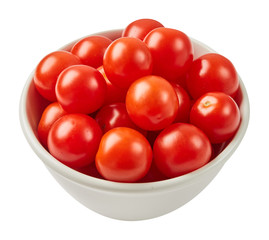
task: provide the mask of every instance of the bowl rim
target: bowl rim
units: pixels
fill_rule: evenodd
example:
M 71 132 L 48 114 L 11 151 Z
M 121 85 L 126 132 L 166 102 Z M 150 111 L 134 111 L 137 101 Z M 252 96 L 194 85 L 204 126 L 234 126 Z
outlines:
M 29 89 L 32 82 L 35 70 L 35 68 L 27 79 L 21 95 L 19 106 L 19 117 L 22 130 L 29 144 L 38 157 L 40 158 L 48 169 L 76 183 L 86 187 L 95 189 L 97 191 L 103 191 L 123 193 L 136 193 L 140 192 L 147 193 L 151 193 L 164 190 L 166 191 L 171 190 L 174 188 L 185 187 L 189 184 L 192 184 L 195 180 L 199 180 L 199 176 L 204 174 L 209 171 L 217 165 L 225 163 L 236 149 L 245 135 L 249 121 L 250 110 L 248 94 L 241 78 L 238 73 L 239 85 L 243 96 L 240 109 L 241 115 L 241 122 L 238 131 L 231 141 L 221 153 L 204 166 L 190 173 L 177 177 L 160 181 L 141 183 L 128 183 L 114 182 L 93 177 L 79 172 L 67 166 L 60 162 L 51 155 L 49 153 L 40 143 L 36 137 L 28 121 L 26 110 L 26 102 Z M 191 41 L 201 46 L 211 52 L 216 53 L 213 49 L 209 47 L 205 44 L 197 40 L 190 37 Z M 92 35 L 99 35 L 121 31 L 117 29 L 91 34 Z M 58 50 L 64 49 L 67 46 L 79 40 L 79 39 L 65 45 L 65 46 Z

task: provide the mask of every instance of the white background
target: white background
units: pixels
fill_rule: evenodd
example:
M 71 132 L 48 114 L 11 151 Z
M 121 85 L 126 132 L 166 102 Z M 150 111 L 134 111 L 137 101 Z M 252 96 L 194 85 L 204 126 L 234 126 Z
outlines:
M 0 239 L 118 239 L 260 239 L 269 239 L 268 225 L 269 219 L 269 165 L 268 148 L 269 120 L 268 116 L 269 62 L 269 41 L 268 28 L 269 18 L 267 1 L 237 1 L 233 0 L 219 1 L 186 1 L 116 1 L 81 1 L 59 1 L 55 0 L 39 1 L 10 1 L 0 2 L 0 24 L 1 28 L 0 49 L 0 69 L 1 73 L 0 102 L 1 106 L 0 117 L 0 194 Z M 243 80 L 248 91 L 251 105 L 251 116 L 248 131 L 238 149 L 210 185 L 193 200 L 178 210 L 156 219 L 132 222 L 114 220 L 97 214 L 79 204 L 58 185 L 29 146 L 21 131 L 18 115 L 19 98 L 27 77 L 42 57 L 73 40 L 92 33 L 110 29 L 123 28 L 132 21 L 140 18 L 152 18 L 158 20 L 167 27 L 176 28 L 205 43 L 232 61 Z

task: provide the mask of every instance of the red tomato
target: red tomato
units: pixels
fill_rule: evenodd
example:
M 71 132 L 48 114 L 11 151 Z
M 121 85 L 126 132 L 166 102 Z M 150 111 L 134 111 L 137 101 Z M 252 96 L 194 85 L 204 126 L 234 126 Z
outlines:
M 104 105 L 113 104 L 111 103 L 125 102 L 126 92 L 126 90 L 124 89 L 122 89 L 116 86 L 109 81 L 104 71 L 103 66 L 102 66 L 97 69 L 97 71 L 98 69 L 103 76 L 105 80 L 107 85 L 107 90 Z
M 133 123 L 128 114 L 126 108 L 125 103 L 116 103 L 108 105 L 107 105 L 101 108 L 96 115 L 95 119 L 103 131 L 104 133 L 115 127 L 127 127 L 135 129 L 139 131 L 139 128 Z
M 174 121 L 177 115 L 178 111 L 178 100 L 175 91 L 170 83 L 161 77 L 152 75 L 150 75 L 141 78 L 135 81 L 130 87 L 127 93 L 126 98 L 126 107 L 132 121 L 138 126 L 143 129 L 153 131 L 163 129 Z
M 122 34 L 122 37 L 131 37 L 138 38 L 141 40 L 143 40 L 148 33 L 152 30 L 159 27 L 164 27 L 161 23 L 155 20 L 151 19 L 139 19 L 135 21 L 134 21 L 127 26 L 124 30 Z
M 192 44 L 190 40 L 187 35 L 180 31 L 175 29 L 165 28 L 156 28 L 149 33 L 145 38 L 144 41 L 150 50 L 152 55 L 153 63 L 153 72 L 152 74 L 161 76 L 170 81 L 180 81 L 183 76 L 189 69 L 193 60 L 193 51 Z
M 175 83 L 171 83 L 176 93 L 178 100 L 179 105 L 178 112 L 178 113 L 174 122 L 187 122 L 189 121 L 189 117 L 191 106 L 191 101 L 189 96 L 187 92 L 179 85 Z
M 193 125 L 185 123 L 176 123 L 169 126 L 160 133 L 156 139 L 154 144 L 153 151 L 154 160 L 156 165 L 161 172 L 165 175 L 170 178 L 179 176 L 193 171 L 201 167 L 207 163 L 210 159 L 212 151 L 211 145 L 206 135 L 199 129 Z
M 239 81 L 237 75 L 236 70 L 233 65 L 228 59 L 221 55 L 216 53 L 209 53 L 200 57 L 194 61 L 190 70 L 187 75 L 186 83 L 190 94 L 195 99 L 208 92 L 214 92 L 216 91 L 223 92 L 233 97 L 237 91 L 239 87 Z
M 104 179 L 98 171 L 96 167 L 95 162 L 92 162 L 91 164 L 81 167 L 77 168 L 73 168 L 77 171 L 79 171 L 79 172 L 89 176 L 101 179 Z
M 108 38 L 103 36 L 99 36 L 98 35 L 94 36 L 89 36 L 84 38 L 80 40 L 72 47 L 71 52 L 72 53 L 80 58 L 82 64 L 84 64 L 92 67 L 97 68 L 101 66 L 103 61 L 103 56 L 106 49 L 112 42 L 113 41 Z
M 212 154 L 211 159 L 213 159 L 217 157 L 226 147 L 229 143 L 229 141 L 227 141 L 217 144 L 212 144 Z
M 190 114 L 190 122 L 200 128 L 208 137 L 212 143 L 220 143 L 225 141 L 229 139 L 234 135 L 238 128 L 240 123 L 240 112 L 238 107 L 234 100 L 228 95 L 221 92 L 213 92 L 211 93 L 207 93 L 202 96 L 196 101 L 192 107 Z
M 49 132 L 48 139 L 48 147 L 50 154 L 66 165 L 70 167 L 76 168 L 81 167 L 88 165 L 94 161 L 96 153 L 98 149 L 99 143 L 102 136 L 102 131 L 96 121 L 90 117 L 86 115 L 82 114 L 67 114 L 56 121 L 52 126 Z
M 63 51 L 57 51 L 49 54 L 42 59 L 37 66 L 35 71 L 34 80 L 35 85 L 38 91 L 43 97 L 52 102 L 56 101 L 55 88 L 56 82 L 59 74 L 66 68 L 72 65 L 80 64 L 80 61 L 78 57 L 69 52 Z
M 104 79 L 100 72 L 94 68 L 89 66 L 83 65 L 77 65 L 66 68 L 59 76 L 56 86 L 56 94 L 58 102 L 62 105 L 63 109 L 70 113 L 80 113 L 89 114 L 95 111 L 100 108 L 103 104 L 105 99 L 106 91 L 106 84 Z
M 138 181 L 139 182 L 141 183 L 152 182 L 160 181 L 168 179 L 167 177 L 162 174 L 156 166 L 156 165 L 153 160 L 150 168 L 148 172 L 143 178 Z
M 116 40 L 108 47 L 104 55 L 103 64 L 104 70 L 109 80 L 113 84 L 121 88 L 127 89 L 135 80 L 143 76 L 151 74 L 152 70 L 152 58 L 150 52 L 148 48 L 144 42 L 136 38 L 124 37 Z
M 57 102 L 55 102 L 48 105 L 43 112 L 41 118 L 39 122 L 37 132 L 38 130 L 38 136 L 41 143 L 46 149 L 47 147 L 47 141 L 48 133 L 51 127 L 55 121 L 66 114 L 67 114 L 67 112 L 63 110 L 63 109 L 59 103 Z
M 146 175 L 150 168 L 152 160 L 152 150 L 146 138 L 142 134 L 135 130 L 130 128 L 122 127 L 112 129 L 104 134 L 101 140 L 98 151 L 96 155 L 96 166 L 101 175 L 108 180 L 120 182 L 135 182 L 141 179 Z
M 148 131 L 146 136 L 151 146 L 153 147 L 155 141 L 157 137 L 160 133 L 162 130 L 158 130 L 156 131 Z

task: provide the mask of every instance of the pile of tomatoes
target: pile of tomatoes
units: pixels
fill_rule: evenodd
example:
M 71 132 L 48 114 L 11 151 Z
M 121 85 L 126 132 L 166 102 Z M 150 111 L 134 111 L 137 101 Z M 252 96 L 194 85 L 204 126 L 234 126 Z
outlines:
M 207 164 L 235 134 L 240 124 L 240 111 L 235 100 L 239 87 L 239 80 L 233 64 L 224 56 L 214 53 L 205 54 L 194 60 L 192 42 L 186 34 L 178 30 L 165 27 L 160 23 L 152 19 L 139 19 L 129 24 L 123 31 L 121 36 L 115 40 L 99 35 L 88 36 L 76 42 L 69 51 L 55 51 L 44 57 L 35 68 L 34 83 L 39 93 L 50 102 L 43 112 L 37 129 L 40 142 L 58 160 L 69 167 L 93 176 L 119 182 L 142 182 L 162 180 L 179 176 L 195 170 Z

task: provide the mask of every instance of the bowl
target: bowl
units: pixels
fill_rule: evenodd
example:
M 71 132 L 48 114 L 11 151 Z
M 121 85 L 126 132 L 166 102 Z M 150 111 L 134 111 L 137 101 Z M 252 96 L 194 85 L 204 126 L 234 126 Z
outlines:
M 179 208 L 191 200 L 198 194 L 211 182 L 234 152 L 239 145 L 247 129 L 249 118 L 249 102 L 247 93 L 243 83 L 239 75 L 240 87 L 237 101 L 239 105 L 241 113 L 241 121 L 239 129 L 234 137 L 220 154 L 207 164 L 201 168 L 185 175 L 170 179 L 160 181 L 143 183 L 123 183 L 113 182 L 89 176 L 74 170 L 66 166 L 54 158 L 49 153 L 39 142 L 37 136 L 37 125 L 43 110 L 48 104 L 38 93 L 34 85 L 33 80 L 34 70 L 27 80 L 21 96 L 19 111 L 20 121 L 23 132 L 29 144 L 38 157 L 40 158 L 50 173 L 65 190 L 78 201 L 90 209 L 100 214 L 111 218 L 123 220 L 138 220 L 154 218 L 168 213 Z M 215 52 L 204 44 L 194 39 L 191 39 L 194 47 L 194 58 L 209 52 Z M 113 40 L 120 37 L 122 30 L 113 30 L 94 34 L 106 36 Z M 61 48 L 66 50 L 70 49 L 77 40 L 68 44 Z

